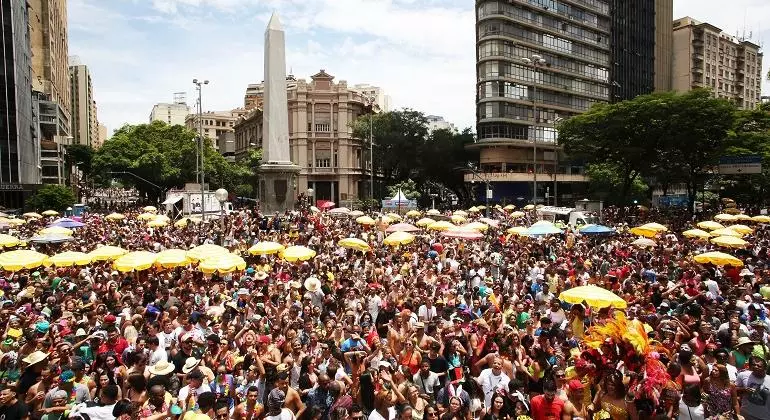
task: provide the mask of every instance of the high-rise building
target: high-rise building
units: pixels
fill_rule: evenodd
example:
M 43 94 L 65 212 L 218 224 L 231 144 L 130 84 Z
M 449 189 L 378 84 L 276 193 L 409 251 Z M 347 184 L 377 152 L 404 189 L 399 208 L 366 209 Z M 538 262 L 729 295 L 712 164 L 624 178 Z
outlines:
M 71 144 L 78 144 L 91 146 L 98 141 L 98 123 L 96 109 L 96 104 L 93 97 L 93 85 L 91 76 L 88 67 L 80 62 L 78 57 L 72 56 L 69 61 L 70 65 L 69 70 L 70 74 L 71 98 L 72 102 L 71 107 L 71 129 L 72 139 Z
M 0 205 L 9 208 L 20 208 L 37 183 L 41 183 L 40 154 L 34 121 L 31 70 L 31 54 L 26 3 L 24 0 L 3 0 L 0 4 L 0 37 L 3 43 L 0 52 L 0 89 L 3 93 L 0 97 L 0 157 Z
M 363 141 L 354 137 L 349 123 L 363 114 L 368 101 L 360 91 L 349 87 L 345 81 L 334 82 L 334 77 L 322 70 L 311 77 L 310 83 L 303 79 L 289 81 L 287 86 L 288 92 L 289 126 L 291 160 L 301 168 L 297 181 L 296 193 L 305 192 L 308 187 L 314 189 L 314 200 L 330 200 L 342 206 L 350 205 L 353 200 L 369 196 L 370 163 L 368 149 Z M 262 109 L 256 108 L 238 120 L 235 126 L 235 156 L 242 156 L 251 148 L 262 146 Z M 261 84 L 248 85 L 247 93 L 264 92 Z M 258 94 L 252 97 L 252 103 L 262 103 L 262 97 Z
M 185 125 L 185 121 L 190 112 L 190 108 L 186 102 L 186 94 L 183 92 L 174 93 L 174 99 L 173 103 L 159 103 L 154 105 L 149 117 L 149 122 L 158 121 L 162 121 L 170 125 Z
M 456 127 L 453 123 L 446 121 L 443 117 L 439 116 L 431 115 L 427 115 L 426 118 L 428 121 L 428 128 L 430 133 L 436 130 L 441 129 L 448 130 L 456 133 L 458 131 Z
M 490 181 L 494 201 L 508 200 L 523 204 L 532 200 L 537 177 L 537 202 L 544 202 L 546 196 L 574 197 L 585 189 L 585 179 L 581 166 L 560 158 L 560 149 L 557 143 L 555 125 L 559 120 L 587 111 L 592 105 L 610 100 L 610 37 L 611 33 L 610 0 L 476 0 L 477 89 L 477 142 L 469 147 L 480 153 L 479 174 L 467 173 L 466 181 Z M 483 200 L 483 188 L 478 196 Z
M 654 67 L 655 77 L 654 86 L 656 92 L 665 92 L 671 90 L 672 78 L 673 27 L 673 0 L 655 0 L 655 69 Z
M 201 119 L 203 136 L 209 139 L 215 149 L 219 150 L 219 145 L 218 138 L 225 133 L 233 133 L 233 128 L 238 118 L 246 114 L 246 110 L 242 108 L 238 108 L 230 111 L 214 111 L 204 112 Z M 188 114 L 185 120 L 185 126 L 190 129 L 196 132 L 200 132 L 199 120 L 197 114 Z
M 738 106 L 745 109 L 754 108 L 760 103 L 762 74 L 762 62 L 763 54 L 760 46 L 748 40 L 735 37 L 708 23 L 700 22 L 690 17 L 685 17 L 673 21 L 673 69 L 672 88 L 677 91 L 686 91 L 700 87 L 710 88 L 715 97 L 731 100 Z
M 99 149 L 104 143 L 107 140 L 108 136 L 107 132 L 107 128 L 104 124 L 99 124 L 97 130 L 98 135 L 97 136 L 97 141 L 91 146 L 95 149 Z
M 355 84 L 350 89 L 366 96 L 374 99 L 374 103 L 379 107 L 379 112 L 389 112 L 391 109 L 391 98 L 389 95 L 385 94 L 383 89 L 369 84 Z
M 62 183 L 67 179 L 65 163 L 66 161 L 64 145 L 71 143 L 71 95 L 68 62 L 67 9 L 66 0 L 27 0 L 29 25 L 32 54 L 32 85 L 37 97 L 39 112 L 38 111 L 43 183 Z

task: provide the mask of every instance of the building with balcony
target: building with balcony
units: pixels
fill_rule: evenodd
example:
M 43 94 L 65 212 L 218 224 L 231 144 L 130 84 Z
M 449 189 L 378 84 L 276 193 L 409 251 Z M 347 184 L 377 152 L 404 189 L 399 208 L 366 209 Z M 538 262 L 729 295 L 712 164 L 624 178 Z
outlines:
M 196 132 L 202 131 L 204 137 L 209 139 L 215 149 L 219 150 L 219 144 L 217 140 L 222 134 L 235 132 L 233 128 L 240 117 L 244 116 L 247 112 L 243 107 L 228 111 L 214 111 L 204 112 L 199 120 L 198 114 L 187 114 L 185 121 L 185 126 L 190 129 Z
M 70 59 L 70 66 L 69 68 L 71 92 L 70 97 L 72 101 L 70 108 L 72 112 L 71 117 L 71 127 L 72 139 L 71 144 L 78 144 L 92 146 L 98 142 L 98 129 L 97 110 L 93 95 L 93 85 L 91 76 L 88 67 L 80 62 L 79 57 L 73 56 Z
M 457 133 L 458 131 L 457 127 L 452 123 L 447 121 L 441 116 L 431 115 L 427 115 L 426 118 L 428 121 L 428 129 L 430 133 L 436 130 L 442 129 Z
M 361 140 L 353 137 L 353 132 L 349 124 L 364 113 L 367 100 L 361 92 L 348 87 L 345 81 L 334 82 L 334 77 L 322 70 L 307 81 L 303 79 L 296 80 L 292 77 L 287 86 L 288 92 L 289 129 L 291 160 L 301 168 L 296 185 L 297 193 L 310 188 L 314 189 L 315 200 L 330 200 L 343 205 L 360 198 L 369 197 L 369 172 L 370 164 L 367 145 Z M 235 156 L 242 156 L 251 148 L 262 146 L 263 133 L 262 111 L 257 107 L 238 120 L 234 127 L 235 133 Z M 251 93 L 251 104 L 262 104 L 262 84 L 252 84 L 247 87 L 247 98 Z
M 546 194 L 567 199 L 582 193 L 586 185 L 581 166 L 565 159 L 558 145 L 555 124 L 560 120 L 587 111 L 593 104 L 610 101 L 610 45 L 611 25 L 609 0 L 476 0 L 477 92 L 477 141 L 468 147 L 479 151 L 481 176 L 490 180 L 494 201 L 532 200 L 534 183 L 537 176 L 538 202 L 544 202 Z M 473 174 L 467 174 L 467 181 L 478 181 Z
M 752 109 L 761 103 L 762 63 L 763 54 L 760 46 L 748 40 L 735 37 L 708 23 L 700 22 L 690 17 L 685 17 L 673 21 L 673 66 L 672 89 L 682 92 L 697 88 L 710 88 L 714 97 L 732 100 L 739 108 Z

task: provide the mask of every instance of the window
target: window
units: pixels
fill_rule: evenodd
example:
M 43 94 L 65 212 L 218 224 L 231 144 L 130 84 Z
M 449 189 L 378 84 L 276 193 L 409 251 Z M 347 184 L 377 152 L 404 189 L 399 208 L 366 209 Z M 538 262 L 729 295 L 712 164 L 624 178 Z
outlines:
M 318 123 L 316 124 L 315 125 L 315 131 L 318 132 L 329 132 L 331 131 L 331 127 L 330 124 L 326 123 Z
M 330 166 L 330 159 L 328 158 L 324 158 L 320 159 L 316 159 L 316 167 L 321 168 L 329 168 Z

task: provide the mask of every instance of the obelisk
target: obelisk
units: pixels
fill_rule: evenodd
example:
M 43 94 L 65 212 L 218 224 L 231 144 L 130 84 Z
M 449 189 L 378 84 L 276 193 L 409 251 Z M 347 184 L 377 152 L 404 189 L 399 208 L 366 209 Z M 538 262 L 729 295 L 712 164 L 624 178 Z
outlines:
M 260 208 L 264 214 L 290 210 L 294 208 L 296 176 L 301 169 L 291 161 L 290 151 L 285 49 L 285 35 L 277 13 L 273 13 L 265 32 L 264 55 L 264 90 L 263 113 L 263 162 L 260 168 Z

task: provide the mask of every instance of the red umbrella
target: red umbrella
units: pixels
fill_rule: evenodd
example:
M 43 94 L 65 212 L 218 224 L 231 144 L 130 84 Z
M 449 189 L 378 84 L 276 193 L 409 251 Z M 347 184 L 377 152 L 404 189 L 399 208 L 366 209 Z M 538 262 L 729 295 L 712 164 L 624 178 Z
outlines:
M 421 229 L 411 224 L 407 223 L 398 223 L 388 227 L 385 231 L 389 233 L 398 232 L 411 232 L 420 231 Z
M 318 200 L 317 205 L 318 208 L 324 210 L 333 208 L 336 204 L 334 202 L 326 200 Z
M 481 239 L 485 236 L 477 231 L 455 230 L 448 230 L 450 231 L 445 231 L 440 234 L 445 237 L 460 239 L 473 240 Z

